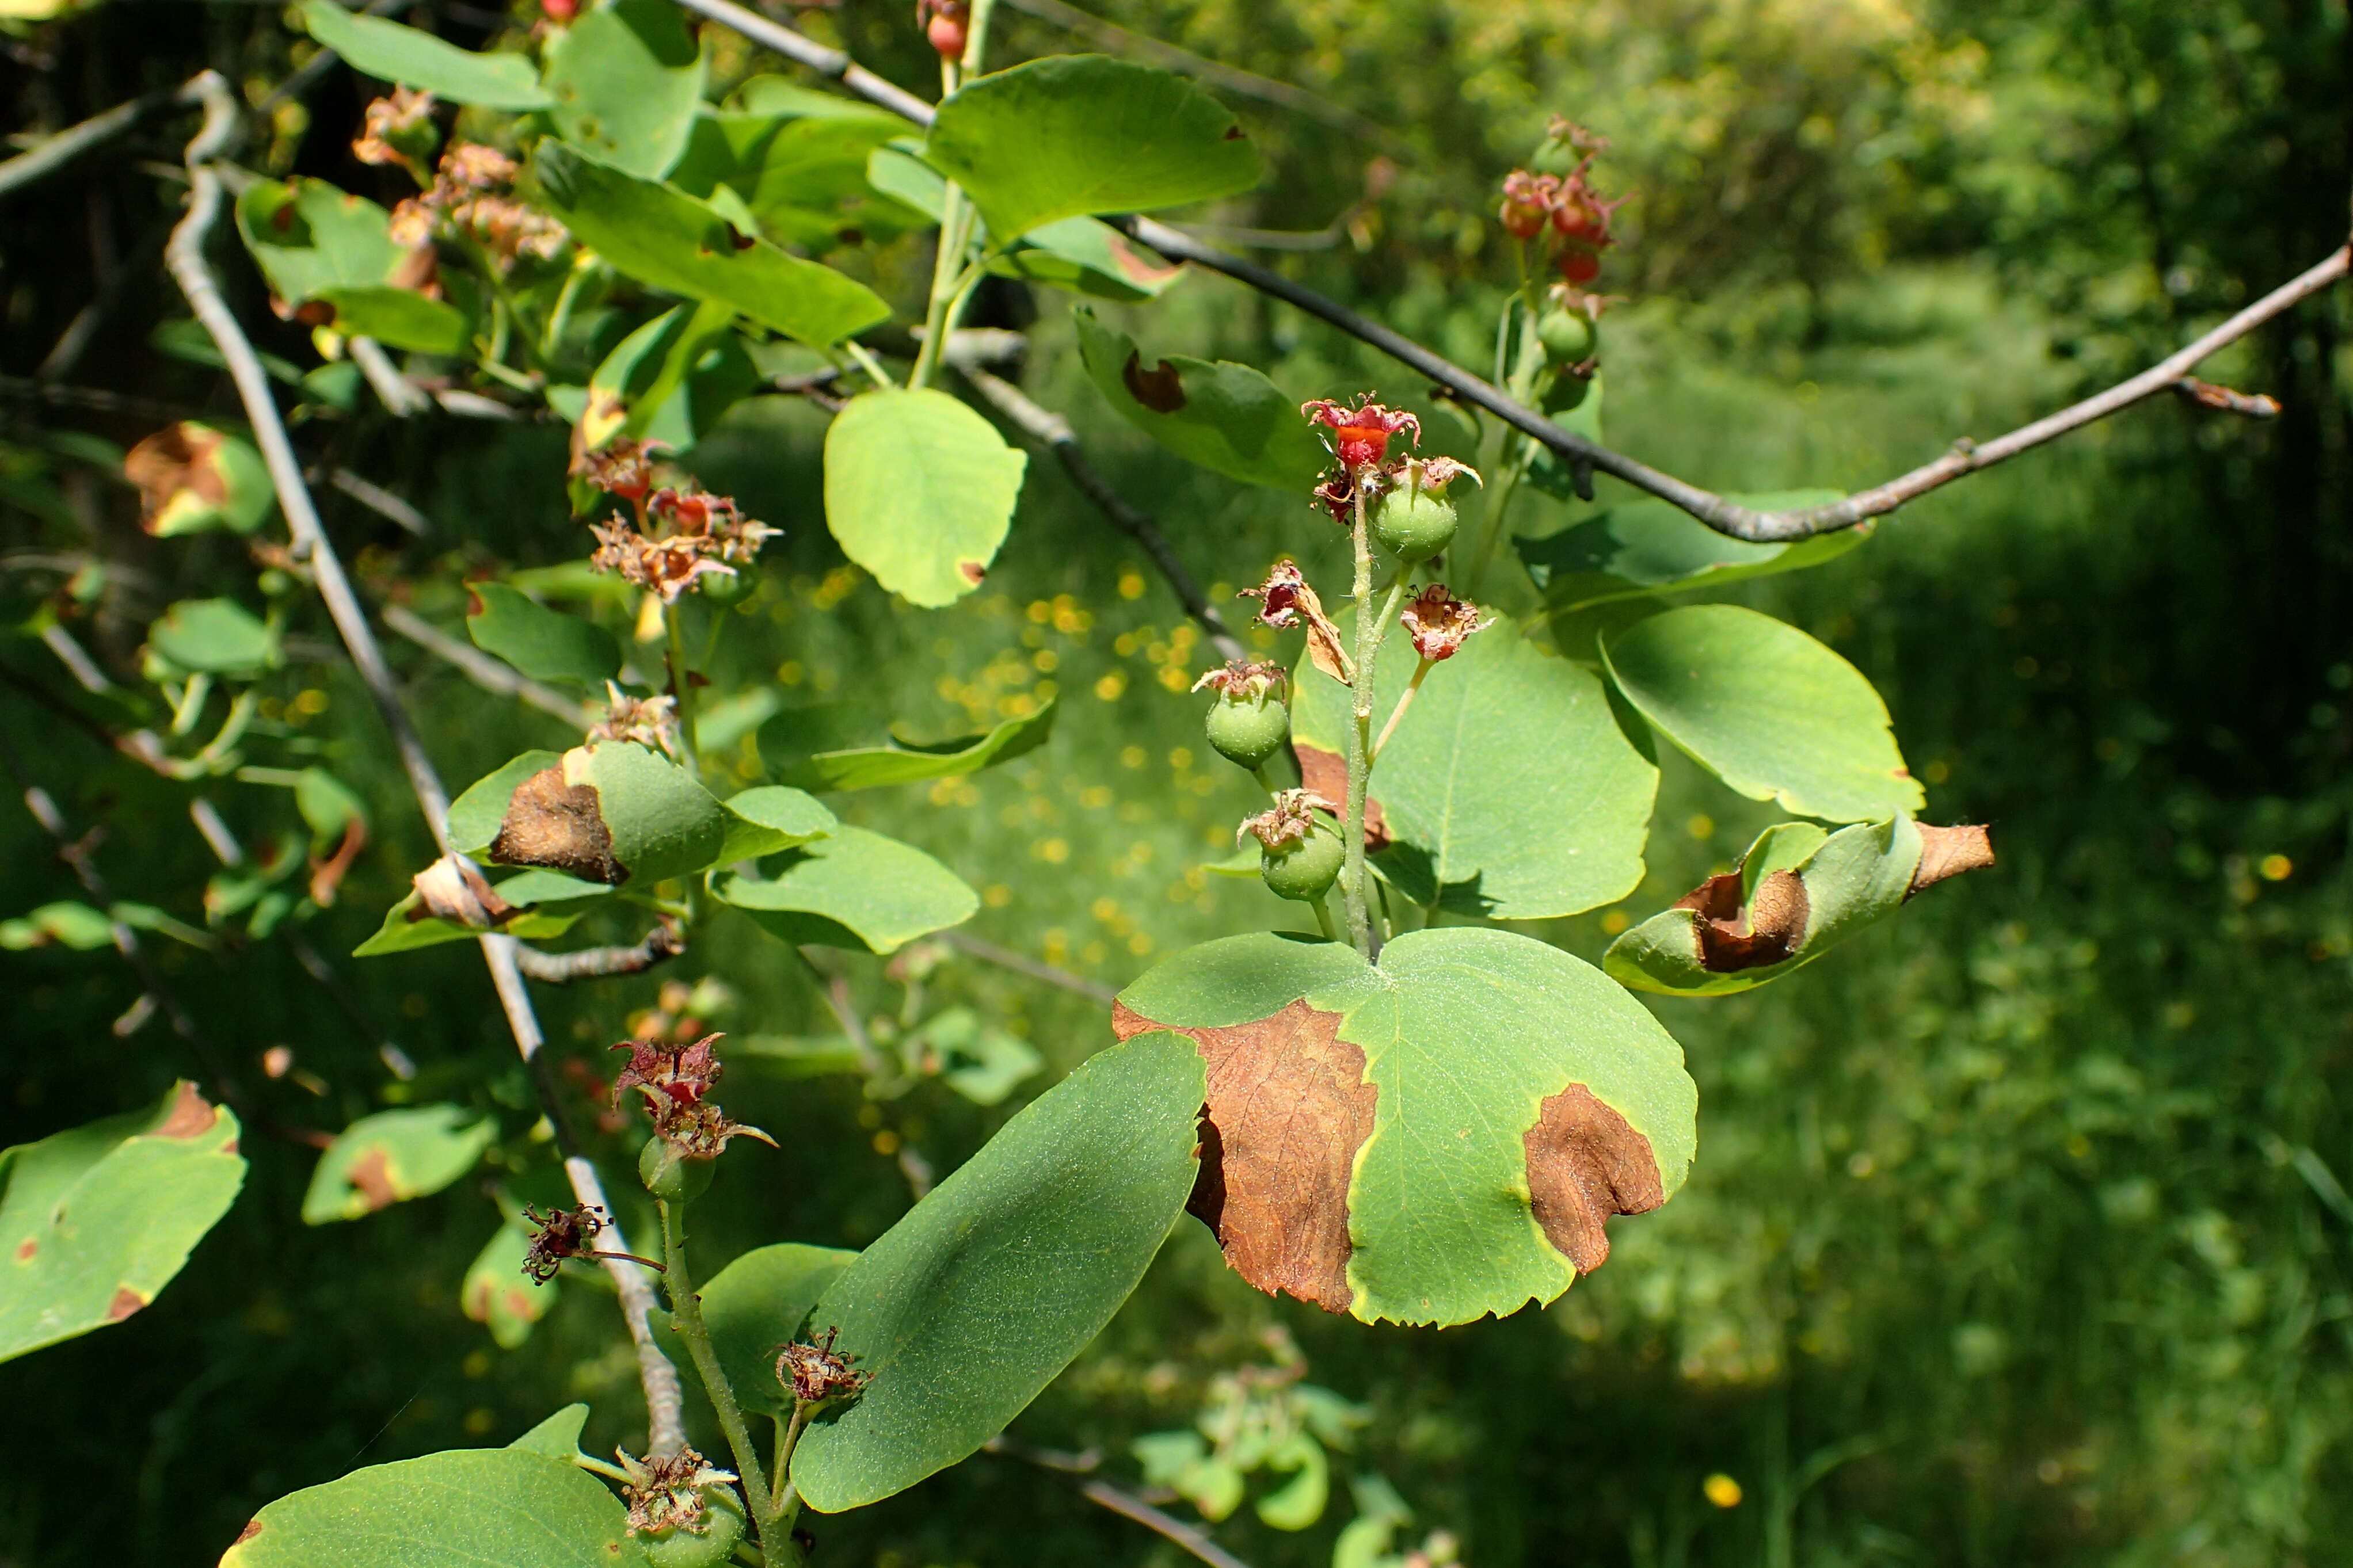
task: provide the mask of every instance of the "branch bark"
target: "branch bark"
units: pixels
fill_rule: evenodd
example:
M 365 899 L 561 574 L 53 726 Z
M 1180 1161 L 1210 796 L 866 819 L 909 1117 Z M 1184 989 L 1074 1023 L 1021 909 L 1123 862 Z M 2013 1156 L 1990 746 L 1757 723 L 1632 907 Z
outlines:
M 586 949 L 561 954 L 548 954 L 518 943 L 515 952 L 517 965 L 527 978 L 547 984 L 568 984 L 575 981 L 642 973 L 686 951 L 684 936 L 674 925 L 665 921 L 637 944 Z
M 213 161 L 227 153 L 239 131 L 237 102 L 224 78 L 207 70 L 190 84 L 204 107 L 204 124 L 185 152 L 190 182 L 189 205 L 166 247 L 167 266 L 226 362 L 273 481 L 297 557 L 308 563 L 325 605 L 393 740 L 429 829 L 443 853 L 451 852 L 446 820 L 449 798 L 402 704 L 394 677 L 319 517 L 256 352 L 219 292 L 203 250 L 219 217 L 224 190 Z M 532 1073 L 577 1202 L 611 1213 L 596 1170 L 578 1152 L 562 1108 L 511 937 L 485 933 L 479 942 L 518 1049 Z M 647 1315 L 656 1305 L 649 1279 L 638 1265 L 611 1258 L 603 1264 L 614 1282 L 636 1351 L 649 1415 L 650 1449 L 673 1453 L 684 1444 L 681 1388 L 677 1373 L 654 1342 Z M 615 1232 L 614 1249 L 628 1250 L 627 1238 Z
M 195 105 L 201 95 L 202 75 L 174 88 L 153 92 L 123 103 L 58 132 L 26 152 L 0 163 L 0 200 L 60 170 L 83 154 L 133 130 L 145 121 L 174 109 Z
M 1968 474 L 1982 470 L 2168 389 L 2206 358 L 2353 272 L 2353 243 L 2339 249 L 2159 364 L 2108 390 L 1989 442 L 1957 441 L 1945 456 L 1884 483 L 1826 506 L 1776 512 L 1756 511 L 1563 429 L 1479 377 L 1387 327 L 1277 273 L 1150 218 L 1132 215 L 1105 220 L 1170 259 L 1194 263 L 1279 299 L 1382 351 L 1461 401 L 1482 409 L 1569 461 L 1587 465 L 1673 505 L 1721 533 L 1753 542 L 1787 542 L 1859 525 Z M 678 0 L 681 4 L 841 82 L 846 88 L 923 126 L 931 124 L 934 108 L 850 62 L 849 57 L 724 0 Z

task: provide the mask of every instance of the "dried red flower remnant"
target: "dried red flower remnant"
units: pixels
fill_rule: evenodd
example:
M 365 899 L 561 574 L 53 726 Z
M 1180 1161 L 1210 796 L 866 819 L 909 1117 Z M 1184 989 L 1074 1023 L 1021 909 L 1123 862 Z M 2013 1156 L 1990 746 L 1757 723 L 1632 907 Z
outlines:
M 595 1250 L 594 1239 L 610 1223 L 604 1212 L 588 1205 L 541 1213 L 534 1205 L 524 1206 L 523 1220 L 536 1230 L 529 1244 L 522 1272 L 536 1283 L 543 1284 L 556 1277 L 562 1262 L 569 1258 L 617 1259 L 636 1262 L 663 1272 L 663 1264 L 627 1253 Z
M 1234 658 L 1219 668 L 1208 671 L 1197 679 L 1191 689 L 1196 692 L 1205 689 L 1213 689 L 1227 697 L 1255 700 L 1271 690 L 1280 690 L 1287 682 L 1287 672 L 1280 663 Z
M 1277 849 L 1303 841 L 1316 828 L 1315 811 L 1335 816 L 1339 813 L 1329 800 L 1307 789 L 1293 789 L 1279 792 L 1269 810 L 1244 820 L 1237 828 L 1237 844 L 1246 837 L 1255 837 L 1267 849 Z
M 685 1047 L 648 1040 L 623 1041 L 612 1048 L 631 1052 L 630 1061 L 614 1081 L 614 1100 L 633 1088 L 643 1096 L 657 1136 L 688 1159 L 714 1159 L 735 1136 L 748 1137 L 775 1146 L 775 1141 L 763 1131 L 733 1121 L 707 1096 L 724 1071 L 712 1047 L 722 1035 L 711 1034 Z
M 1362 394 L 1356 407 L 1350 408 L 1328 399 L 1312 401 L 1302 405 L 1301 416 L 1331 428 L 1335 450 L 1343 467 L 1351 471 L 1379 465 L 1386 455 L 1390 437 L 1400 431 L 1411 431 L 1411 443 L 1418 445 L 1421 434 L 1418 417 L 1409 412 L 1392 410 L 1372 401 L 1372 393 Z
M 1452 657 L 1469 637 L 1491 624 L 1493 619 L 1482 620 L 1476 605 L 1453 597 L 1443 584 L 1430 584 L 1407 605 L 1400 616 L 1421 658 L 1434 662 Z
M 838 1352 L 834 1347 L 839 1329 L 829 1328 L 813 1342 L 795 1342 L 785 1347 L 776 1363 L 776 1374 L 780 1384 L 791 1389 L 797 1404 L 814 1405 L 860 1393 L 871 1380 L 873 1374 L 854 1370 L 851 1363 L 857 1358 Z
M 710 1465 L 705 1458 L 690 1447 L 675 1455 L 635 1458 L 624 1450 L 616 1450 L 627 1478 L 622 1489 L 628 1507 L 627 1529 L 630 1534 L 653 1534 L 670 1530 L 697 1534 L 705 1533 L 703 1489 L 736 1481 L 735 1474 Z

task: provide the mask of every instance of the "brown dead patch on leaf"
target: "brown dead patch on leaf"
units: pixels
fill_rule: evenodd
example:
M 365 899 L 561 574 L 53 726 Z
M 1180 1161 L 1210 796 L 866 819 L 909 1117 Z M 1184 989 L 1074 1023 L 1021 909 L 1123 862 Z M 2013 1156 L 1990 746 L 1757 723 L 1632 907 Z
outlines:
M 258 1518 L 248 1521 L 232 1544 L 241 1544 L 257 1537 L 262 1533 L 264 1526 Z
M 521 911 L 500 897 L 472 864 L 447 854 L 411 879 L 417 902 L 404 917 L 411 924 L 429 918 L 447 921 L 471 930 L 495 929 Z
M 615 885 L 627 881 L 628 871 L 613 856 L 611 836 L 602 817 L 599 794 L 592 784 L 567 784 L 560 763 L 532 775 L 516 787 L 498 834 L 490 847 L 489 858 L 497 863 L 552 868 L 580 879 Z
M 29 1263 L 37 1253 L 38 1244 L 36 1238 L 27 1237 L 16 1248 L 15 1260 L 19 1264 Z
M 183 1080 L 178 1086 L 172 1108 L 163 1122 L 153 1131 L 152 1136 L 170 1139 L 193 1140 L 210 1131 L 217 1121 L 218 1110 L 188 1082 Z
M 106 1321 L 111 1323 L 122 1321 L 144 1308 L 149 1300 L 126 1285 L 118 1288 L 111 1300 L 107 1310 Z
M 1343 801 L 1346 793 L 1346 766 L 1343 755 L 1303 742 L 1295 742 L 1294 748 L 1303 776 L 1303 788 L 1329 801 Z M 1367 793 L 1365 803 L 1364 834 L 1366 851 L 1373 854 L 1388 847 L 1393 840 L 1381 803 Z
M 1132 351 L 1123 368 L 1122 376 L 1124 384 L 1139 404 L 1156 413 L 1171 414 L 1185 406 L 1187 400 L 1178 371 L 1166 360 L 1162 360 L 1155 369 L 1144 369 L 1139 351 Z
M 170 426 L 139 441 L 126 455 L 123 466 L 124 477 L 141 492 L 142 524 L 151 528 L 174 495 L 188 489 L 208 505 L 218 505 L 228 498 L 226 481 L 213 458 L 223 438 L 219 434 L 182 423 Z
M 1574 1084 L 1544 1100 L 1538 1121 L 1523 1137 L 1533 1213 L 1554 1247 L 1571 1260 L 1580 1275 L 1590 1273 L 1606 1261 L 1610 1248 L 1604 1226 L 1612 1215 L 1646 1213 L 1662 1205 L 1666 1195 L 1650 1142 L 1582 1084 Z
M 372 1150 L 353 1163 L 346 1174 L 347 1184 L 361 1194 L 370 1213 L 377 1212 L 399 1201 L 399 1195 L 390 1177 L 388 1156 L 382 1149 Z
M 1355 1295 L 1345 1277 L 1350 1249 L 1347 1196 L 1355 1155 L 1372 1131 L 1377 1090 L 1365 1080 L 1362 1048 L 1336 1038 L 1341 1015 L 1313 1008 L 1301 999 L 1265 1019 L 1227 1027 L 1177 1029 L 1195 1042 L 1208 1067 L 1207 1101 L 1201 1118 L 1200 1172 L 1187 1207 L 1214 1231 L 1229 1265 L 1254 1287 L 1269 1293 L 1283 1291 L 1335 1312 L 1346 1311 Z M 1118 1005 L 1113 1025 L 1120 1038 L 1164 1026 Z
M 1782 963 L 1791 957 L 1805 937 L 1810 906 L 1802 880 L 1793 871 L 1777 870 L 1768 874 L 1758 885 L 1746 910 L 1740 904 L 1743 879 L 1737 872 L 1712 877 L 1672 907 L 1696 911 L 1703 966 L 1714 973 L 1728 973 Z
M 967 560 L 958 563 L 958 571 L 971 584 L 977 586 L 986 577 L 986 567 L 977 561 Z
M 1155 287 L 1175 277 L 1182 268 L 1177 266 L 1157 265 L 1128 243 L 1124 237 L 1114 234 L 1108 237 L 1108 246 L 1115 267 L 1132 281 L 1145 288 Z
M 1907 898 L 1941 880 L 1968 871 L 1992 866 L 1996 859 L 1987 826 L 1980 825 L 1933 826 L 1923 824 L 1916 826 L 1922 841 L 1922 855 L 1906 893 Z

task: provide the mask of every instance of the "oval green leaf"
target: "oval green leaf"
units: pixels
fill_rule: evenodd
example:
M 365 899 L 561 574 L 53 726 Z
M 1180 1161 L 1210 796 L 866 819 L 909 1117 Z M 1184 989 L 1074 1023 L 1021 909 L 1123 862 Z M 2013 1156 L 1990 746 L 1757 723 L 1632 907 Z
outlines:
M 385 285 L 329 287 L 312 296 L 333 309 L 333 330 L 346 336 L 372 338 L 394 348 L 449 357 L 465 355 L 470 345 L 470 325 L 466 316 L 453 306 L 409 289 Z
M 1926 798 L 1898 750 L 1885 704 L 1862 673 L 1833 650 L 1785 622 L 1737 605 L 1696 605 L 1670 610 L 1637 623 L 1603 650 L 1611 678 L 1627 698 L 1656 729 L 1737 792 L 1757 799 L 1776 799 L 1793 814 L 1844 823 L 1919 810 Z
M 1445 926 L 1408 932 L 1384 948 L 1377 970 L 1342 945 L 1259 933 L 1210 942 L 1158 965 L 1122 994 L 1113 1025 L 1123 1033 L 1173 1027 L 1192 1036 L 1208 1060 L 1204 1160 L 1217 1161 L 1211 1222 L 1230 1263 L 1260 1289 L 1285 1291 L 1363 1320 L 1451 1325 L 1551 1300 L 1609 1256 L 1608 1219 L 1657 1208 L 1682 1185 L 1695 1147 L 1696 1093 L 1678 1047 L 1641 1005 L 1599 971 L 1544 943 L 1504 930 Z
M 838 831 L 839 822 L 828 808 L 800 789 L 771 784 L 741 792 L 724 803 L 730 820 L 718 863 L 726 864 L 760 858 L 802 846 Z
M 0 1152 L 0 1362 L 122 1321 L 149 1304 L 178 1272 L 195 1245 L 227 1212 L 241 1187 L 247 1163 L 237 1154 L 238 1121 L 230 1110 L 206 1102 L 191 1083 L 180 1081 L 153 1109 L 106 1119 Z
M 1392 844 L 1377 860 L 1382 874 L 1418 903 L 1442 896 L 1445 909 L 1504 921 L 1567 916 L 1621 898 L 1638 887 L 1659 773 L 1618 725 L 1601 681 L 1591 670 L 1539 649 L 1508 617 L 1500 617 L 1429 673 L 1416 700 L 1375 764 L 1368 791 Z M 1348 693 L 1303 659 L 1294 676 L 1293 733 L 1310 783 L 1335 800 L 1344 786 Z M 1418 662 L 1406 632 L 1392 626 L 1377 676 L 1376 731 L 1401 696 Z
M 229 598 L 177 602 L 149 627 L 149 650 L 179 669 L 250 679 L 280 664 L 282 653 L 277 630 Z
M 553 100 L 540 86 L 528 57 L 513 53 L 484 54 L 465 50 L 421 30 L 379 17 L 351 14 L 330 0 L 305 0 L 301 9 L 304 25 L 318 42 L 365 75 L 428 91 L 451 101 L 490 109 L 519 111 L 550 107 Z
M 1139 1281 L 1183 1207 L 1197 1173 L 1195 1118 L 1205 1092 L 1201 1058 L 1186 1039 L 1155 1033 L 1098 1054 L 1012 1119 L 985 1147 L 870 1247 L 828 1289 L 809 1321 L 816 1330 L 839 1329 L 839 1348 L 873 1378 L 858 1400 L 825 1411 L 806 1432 L 793 1459 L 793 1479 L 812 1508 L 832 1513 L 887 1498 L 968 1456 L 1011 1421 L 1096 1335 Z
M 407 252 L 388 237 L 389 214 L 378 205 L 318 179 L 300 177 L 286 182 L 259 181 L 240 194 L 235 210 L 239 232 L 277 296 L 297 304 L 334 288 L 369 289 L 384 286 L 407 259 Z
M 438 1192 L 473 1169 L 495 1135 L 490 1120 L 457 1105 L 438 1104 L 382 1111 L 350 1125 L 322 1154 L 303 1199 L 301 1216 L 308 1226 L 357 1219 L 400 1202 Z
M 509 586 L 490 583 L 470 584 L 467 628 L 473 644 L 534 679 L 575 681 L 596 688 L 619 670 L 622 655 L 614 635 L 585 619 L 545 607 Z
M 378 930 L 353 952 L 353 958 L 385 956 L 449 942 L 473 940 L 486 933 L 452 921 L 415 913 L 419 908 L 420 900 L 413 890 L 388 910 Z M 501 926 L 501 933 L 526 941 L 543 941 L 564 935 L 580 917 L 579 911 L 556 912 L 528 910 Z M 520 877 L 501 887 L 524 880 Z
M 1298 412 L 1298 403 L 1251 366 L 1173 355 L 1147 363 L 1128 334 L 1098 322 L 1092 310 L 1082 306 L 1072 310 L 1087 373 L 1108 403 L 1125 418 L 1179 457 L 1245 483 L 1303 491 L 1313 489 L 1331 458 Z
M 467 1269 L 460 1285 L 459 1300 L 464 1316 L 487 1327 L 494 1342 L 503 1349 L 515 1349 L 526 1342 L 537 1323 L 552 1310 L 558 1293 L 558 1281 L 535 1282 L 523 1273 L 531 1239 L 526 1230 L 510 1221 L 501 1226 Z
M 716 896 L 753 917 L 765 930 L 788 942 L 816 944 L 886 954 L 922 936 L 961 923 L 978 909 L 978 895 L 955 873 L 923 852 L 893 838 L 861 828 L 840 826 L 829 836 L 794 852 L 772 878 L 726 874 L 716 882 Z
M 665 0 L 614 0 L 582 11 L 571 26 L 557 32 L 546 47 L 543 87 L 554 104 L 551 117 L 565 140 L 628 173 L 657 179 L 668 173 L 683 152 L 702 102 L 706 64 L 677 6 Z
M 964 775 L 1013 760 L 1042 745 L 1050 736 L 1060 700 L 1051 698 L 1031 713 L 1003 721 L 986 732 L 934 742 L 893 742 L 889 745 L 819 751 L 809 750 L 808 742 L 834 728 L 831 706 L 812 722 L 809 710 L 786 710 L 768 721 L 759 731 L 763 760 L 782 780 L 813 791 L 849 791 Z
M 495 863 L 541 868 L 613 886 L 634 880 L 642 887 L 705 869 L 719 861 L 732 818 L 686 768 L 636 742 L 603 742 L 565 752 L 559 763 L 514 784 L 488 856 Z
M 1646 499 L 1609 509 L 1542 538 L 1519 537 L 1512 541 L 1533 581 L 1565 612 L 1624 599 L 1725 586 L 1736 582 L 1810 567 L 1835 559 L 1863 542 L 1873 532 L 1870 524 L 1790 542 L 1754 543 L 1721 534 L 1668 502 Z M 1758 510 L 1781 510 L 1823 504 L 1841 499 L 1836 490 L 1811 489 L 1727 496 L 1728 500 Z
M 566 1459 L 519 1447 L 501 1449 L 453 1450 L 359 1469 L 331 1482 L 295 1492 L 265 1506 L 220 1560 L 221 1568 L 644 1568 L 647 1560 L 638 1541 L 626 1531 L 626 1510 L 612 1490 Z
M 543 749 L 523 752 L 467 788 L 450 805 L 446 820 L 450 841 L 459 853 L 473 856 L 482 854 L 495 837 L 503 819 L 513 790 L 525 779 L 562 762 L 562 753 Z
M 988 420 L 953 396 L 930 388 L 910 391 L 884 388 L 860 395 L 839 413 L 827 433 L 824 458 L 824 493 L 828 526 L 847 556 L 872 574 L 882 586 L 920 606 L 940 608 L 977 587 L 1006 537 L 1019 495 L 1028 458 L 1008 445 Z
M 941 104 L 923 149 L 926 160 L 969 192 L 994 236 L 1018 236 L 1063 218 L 1095 214 L 1144 211 L 1234 194 L 1254 186 L 1263 175 L 1264 163 L 1229 110 L 1193 83 L 1173 73 L 1092 54 L 1044 58 L 974 79 Z
M 628 275 L 658 289 L 727 306 L 753 321 L 810 344 L 822 347 L 888 319 L 891 308 L 873 291 L 830 268 L 790 255 L 761 237 L 743 233 L 706 203 L 606 163 L 569 147 L 546 140 L 534 153 L 533 166 L 545 204 L 576 237 Z

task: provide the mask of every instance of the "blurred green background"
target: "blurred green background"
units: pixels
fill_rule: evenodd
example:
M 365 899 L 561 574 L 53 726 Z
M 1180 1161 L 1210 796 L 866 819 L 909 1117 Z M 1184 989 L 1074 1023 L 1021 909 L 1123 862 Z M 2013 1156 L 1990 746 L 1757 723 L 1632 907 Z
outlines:
M 1542 1311 L 1445 1332 L 1373 1329 L 1248 1290 L 1190 1220 L 1100 1342 L 1015 1427 L 1031 1446 L 1102 1449 L 1103 1475 L 1139 1487 L 1137 1436 L 1187 1426 L 1219 1374 L 1297 1347 L 1309 1377 L 1366 1408 L 1323 1521 L 1302 1532 L 1261 1524 L 1247 1506 L 1218 1530 L 1261 1568 L 1324 1563 L 1349 1513 L 1346 1477 L 1377 1473 L 1475 1564 L 2223 1564 L 2353 1562 L 2353 300 L 2340 289 L 2232 351 L 2206 372 L 2285 405 L 2262 425 L 2158 403 L 1906 508 L 1861 550 L 1734 596 L 1788 616 L 1854 659 L 1886 695 L 1930 817 L 1993 824 L 1999 867 L 1941 889 L 1821 965 L 1743 998 L 1661 1005 L 1702 1087 L 1701 1157 L 1689 1186 L 1660 1215 L 1620 1223 L 1609 1267 Z M 1631 193 L 1605 329 L 1610 443 L 1698 482 L 1858 488 L 2136 369 L 2343 242 L 2353 184 L 2353 28 L 2343 0 L 1090 0 L 1089 10 L 1234 68 L 1298 85 L 1303 103 L 1213 79 L 1279 172 L 1261 193 L 1208 215 L 1209 233 L 1323 226 L 1278 264 L 1477 366 L 1512 271 L 1490 217 L 1496 181 L 1565 112 L 1614 137 L 1608 188 Z M 304 605 L 292 627 L 300 663 L 266 689 L 248 761 L 331 767 L 365 795 L 378 834 L 337 901 L 308 927 L 337 989 L 309 975 L 283 937 L 215 952 L 154 942 L 174 986 L 258 1095 L 290 1124 L 335 1128 L 400 1099 L 459 1099 L 498 1116 L 505 1164 L 364 1222 L 307 1229 L 296 1218 L 308 1148 L 249 1135 L 246 1194 L 155 1306 L 122 1326 L 0 1366 L 0 1565 L 209 1563 L 262 1501 L 352 1466 L 506 1439 L 558 1404 L 591 1400 L 591 1449 L 643 1439 L 617 1318 L 593 1280 L 566 1281 L 555 1310 L 519 1349 L 501 1350 L 459 1310 L 459 1281 L 498 1215 L 487 1195 L 501 1176 L 536 1194 L 549 1160 L 479 960 L 464 945 L 364 963 L 342 960 L 399 892 L 428 844 L 332 631 Z M 786 533 L 720 643 L 720 687 L 857 702 L 944 735 L 1060 695 L 1049 746 L 997 771 L 930 788 L 841 796 L 844 819 L 885 826 L 984 889 L 974 933 L 1101 983 L 1218 933 L 1296 921 L 1255 883 L 1205 876 L 1255 792 L 1200 742 L 1185 688 L 1210 658 L 1164 585 L 1041 456 L 989 581 L 935 614 L 899 607 L 845 564 L 817 500 L 822 415 L 765 396 L 743 405 L 686 462 Z M 161 126 L 9 203 L 0 229 L 0 566 L 12 618 L 91 559 L 105 579 L 75 624 L 127 684 L 145 626 L 171 601 L 251 581 L 227 537 L 153 542 L 91 438 L 125 445 L 176 415 L 233 409 L 225 377 L 153 350 L 157 323 L 185 313 L 154 261 L 185 128 Z M 302 439 L 423 509 L 436 532 L 417 541 L 338 495 L 329 524 L 373 588 L 456 627 L 466 574 L 576 559 L 561 426 L 377 419 L 309 426 Z M 773 1239 L 858 1245 L 909 1203 L 903 1144 L 943 1171 L 1011 1108 L 979 1110 L 937 1085 L 871 1105 L 849 1079 L 731 1078 L 729 1108 L 787 1139 L 730 1160 L 702 1215 L 715 1258 Z M 1301 501 L 1242 489 L 1149 447 L 1090 390 L 1072 347 L 1066 298 L 1006 289 L 982 314 L 1031 334 L 1024 375 L 1206 583 L 1253 582 L 1278 551 L 1339 564 L 1339 537 Z M 1175 1547 L 1084 1500 L 1068 1477 L 980 1455 L 903 1498 L 839 1521 L 814 1521 L 822 1563 L 1176 1563 Z M 146 1102 L 190 1069 L 160 1022 L 117 1034 L 138 988 L 111 952 L 13 951 L 0 1144 Z M 0 647 L 0 725 L 97 854 L 118 893 L 199 923 L 216 866 L 186 816 L 190 792 L 115 757 L 58 712 L 66 674 L 37 640 Z M 132 0 L 13 36 L 16 123 L 54 126 L 211 62 L 259 97 L 287 70 L 290 34 L 274 6 Z M 540 994 L 575 1110 L 595 1117 L 581 1081 L 667 981 L 715 975 L 733 992 L 713 1026 L 767 1035 L 822 1032 L 824 1011 L 782 949 L 722 922 L 666 972 Z M 1146 345 L 1259 363 L 1300 397 L 1427 389 L 1360 348 L 1213 277 L 1122 318 Z M 1668 761 L 1646 885 L 1546 934 L 1586 957 L 1715 868 L 1767 818 L 1691 768 Z M 1049 1065 L 1014 1102 L 1110 1040 L 1105 1012 L 1087 998 L 952 956 L 927 986 L 932 1004 L 966 1002 Z M 527 746 L 568 743 L 558 721 L 473 687 L 414 647 L 395 644 L 443 771 L 463 784 Z M 361 101 L 347 72 L 274 112 L 274 140 L 248 154 L 372 191 L 344 149 Z M 931 75 L 902 0 L 792 13 L 913 86 Z M 80 895 L 28 816 L 0 811 L 0 917 Z M 96 287 L 111 303 L 72 384 L 119 395 L 116 406 L 62 406 L 28 390 L 34 368 Z M 299 826 L 284 789 L 222 782 L 206 791 L 250 846 Z M 1007 0 L 1000 58 L 1101 45 Z M 301 329 L 271 321 L 241 258 L 228 257 L 237 301 L 270 348 L 315 363 Z M 448 37 L 476 45 L 512 19 L 454 1 L 418 6 Z M 863 1007 L 898 1005 L 879 961 L 844 963 Z M 871 258 L 911 298 L 928 264 L 919 244 Z M 1532 497 L 1519 527 L 1543 531 L 1571 513 Z M 264 1053 L 285 1047 L 298 1069 L 265 1079 Z

